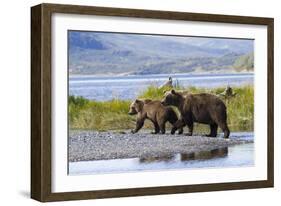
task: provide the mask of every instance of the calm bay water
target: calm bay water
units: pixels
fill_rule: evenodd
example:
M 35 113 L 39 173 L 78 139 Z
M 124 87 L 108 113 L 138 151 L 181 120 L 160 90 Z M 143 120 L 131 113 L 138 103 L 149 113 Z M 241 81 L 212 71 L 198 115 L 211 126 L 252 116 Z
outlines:
M 91 161 L 69 162 L 69 175 L 80 175 L 108 173 L 133 172 L 139 171 L 156 170 L 179 169 L 187 169 L 210 168 L 240 167 L 245 167 L 254 166 L 254 143 L 247 143 L 213 150 L 209 151 L 205 151 L 194 153 L 176 154 L 155 158 L 133 158 L 123 159 L 101 160 Z M 254 139 L 254 132 L 241 132 L 239 133 L 233 133 L 231 138 L 237 138 L 250 140 Z
M 181 74 L 171 75 L 167 74 L 155 75 L 146 75 L 124 76 L 108 76 L 104 77 L 90 76 L 69 76 L 69 95 L 82 96 L 89 99 L 100 101 L 107 101 L 116 98 L 124 100 L 129 100 L 134 99 L 143 91 L 150 85 L 160 86 L 167 81 L 169 76 L 173 77 L 173 82 L 185 87 L 192 86 L 209 88 L 220 87 L 220 86 L 225 87 L 228 85 L 233 86 L 238 86 L 250 84 L 253 84 L 254 80 L 254 74 L 207 74 L 201 75 Z

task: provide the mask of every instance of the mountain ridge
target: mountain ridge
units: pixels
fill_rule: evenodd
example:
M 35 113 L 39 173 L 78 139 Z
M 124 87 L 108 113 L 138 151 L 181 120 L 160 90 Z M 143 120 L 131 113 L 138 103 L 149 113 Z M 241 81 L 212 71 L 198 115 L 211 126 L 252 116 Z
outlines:
M 73 31 L 69 33 L 68 41 L 69 45 L 69 70 L 70 74 L 110 74 L 108 73 L 119 74 L 125 73 L 132 74 L 156 74 L 168 72 L 171 73 L 186 73 L 200 71 L 208 72 L 221 71 L 240 71 L 239 65 L 244 65 L 242 61 L 234 66 L 236 60 L 241 57 L 251 53 L 253 50 L 253 41 L 247 40 L 222 39 L 214 38 L 190 37 L 165 36 L 126 34 L 114 33 L 92 32 L 79 32 Z

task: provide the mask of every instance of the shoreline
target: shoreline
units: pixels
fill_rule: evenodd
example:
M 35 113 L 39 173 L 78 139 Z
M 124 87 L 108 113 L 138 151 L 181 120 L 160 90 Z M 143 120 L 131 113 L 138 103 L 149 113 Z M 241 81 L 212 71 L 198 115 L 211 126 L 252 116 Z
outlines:
M 173 75 L 175 77 L 183 75 L 198 76 L 204 76 L 208 75 L 213 76 L 220 75 L 218 76 L 225 75 L 254 75 L 254 71 L 250 72 L 229 72 L 225 73 L 221 72 L 202 72 L 198 73 L 194 72 L 186 73 L 180 73 L 172 74 L 168 73 L 154 74 L 127 74 L 129 73 L 116 74 L 112 73 L 112 74 L 74 74 L 69 74 L 69 77 L 79 78 L 80 77 L 94 77 L 103 78 L 122 77 L 127 77 L 144 76 L 142 77 L 153 76 L 165 75 L 169 76 Z
M 96 160 L 124 159 L 131 158 L 155 158 L 166 155 L 172 155 L 178 153 L 189 154 L 189 153 L 213 150 L 241 144 L 253 143 L 254 139 L 243 139 L 233 133 L 230 139 L 223 139 L 220 133 L 219 137 L 215 138 L 200 136 L 172 135 L 168 133 L 164 135 L 158 134 L 150 134 L 150 131 L 144 129 L 141 133 L 132 134 L 128 131 L 121 133 L 109 131 L 110 132 L 101 132 L 85 130 L 71 130 L 69 133 L 69 162 L 89 161 Z

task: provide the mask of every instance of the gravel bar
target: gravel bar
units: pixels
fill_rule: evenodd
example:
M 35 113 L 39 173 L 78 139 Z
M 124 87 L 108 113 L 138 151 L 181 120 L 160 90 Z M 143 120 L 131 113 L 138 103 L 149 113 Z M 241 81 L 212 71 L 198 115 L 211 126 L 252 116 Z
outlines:
M 253 140 L 247 140 L 231 135 L 231 139 L 224 139 L 220 137 L 214 138 L 202 136 L 171 135 L 167 134 L 163 135 L 159 134 L 150 134 L 149 131 L 144 131 L 136 134 L 132 134 L 128 131 L 124 132 L 108 132 L 86 131 L 69 131 L 69 162 L 112 159 L 127 158 L 134 158 L 157 157 L 165 155 L 170 155 L 178 153 L 188 153 L 212 150 L 240 144 L 253 143 Z

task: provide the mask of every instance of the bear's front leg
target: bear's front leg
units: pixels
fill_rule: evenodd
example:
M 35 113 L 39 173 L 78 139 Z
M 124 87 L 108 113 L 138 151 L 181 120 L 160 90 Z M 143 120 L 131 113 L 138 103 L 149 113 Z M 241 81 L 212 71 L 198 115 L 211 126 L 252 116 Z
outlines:
M 183 134 L 183 130 L 184 132 L 183 128 L 183 127 L 179 129 L 178 134 Z
M 160 130 L 159 125 L 155 122 L 153 122 L 154 126 L 154 130 L 156 131 L 152 132 L 150 133 L 152 134 L 158 134 Z
M 166 130 L 165 129 L 165 122 L 160 122 L 159 125 L 160 130 L 160 134 L 165 134 Z
M 138 119 L 136 123 L 136 126 L 134 130 L 131 130 L 131 131 L 133 134 L 138 132 L 143 126 L 144 124 L 144 120 L 142 119 Z
M 175 131 L 179 129 L 179 134 L 182 134 L 183 132 L 183 128 L 185 125 L 184 121 L 182 119 L 178 119 L 180 120 L 177 120 L 175 124 L 174 123 L 171 131 L 171 134 L 175 134 Z
M 187 124 L 188 128 L 188 131 L 187 136 L 192 136 L 193 132 L 193 122 L 191 122 Z
M 206 135 L 208 137 L 216 137 L 217 136 L 217 132 L 218 126 L 215 122 L 214 124 L 211 124 L 210 127 L 210 134 Z

